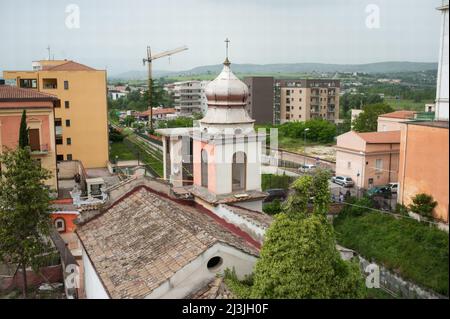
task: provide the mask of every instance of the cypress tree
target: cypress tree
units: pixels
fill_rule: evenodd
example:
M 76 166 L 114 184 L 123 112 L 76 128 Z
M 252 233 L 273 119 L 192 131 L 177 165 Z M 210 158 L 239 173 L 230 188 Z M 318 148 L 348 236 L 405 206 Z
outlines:
M 29 146 L 28 130 L 26 120 L 26 110 L 23 110 L 20 126 L 19 137 L 19 147 L 22 149 L 28 146 Z

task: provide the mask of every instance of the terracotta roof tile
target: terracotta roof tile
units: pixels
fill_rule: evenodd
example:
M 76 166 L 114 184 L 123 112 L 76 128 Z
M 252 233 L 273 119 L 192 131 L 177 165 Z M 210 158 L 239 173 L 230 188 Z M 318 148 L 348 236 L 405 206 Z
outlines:
M 355 132 L 358 136 L 370 144 L 379 144 L 396 143 L 400 143 L 400 138 L 401 132 L 399 131 L 388 131 L 384 132 L 375 132 L 359 133 Z
M 0 85 L 0 101 L 50 101 L 59 100 L 56 96 L 40 92 L 36 90 L 32 89 L 26 89 L 8 85 Z
M 176 109 L 174 108 L 164 108 L 160 109 L 153 109 L 153 116 L 161 114 L 172 114 L 176 113 Z M 137 115 L 141 116 L 149 116 L 150 114 L 150 110 L 148 110 L 143 112 L 142 112 Z
M 206 213 L 193 207 L 180 204 L 162 196 L 154 193 L 144 187 L 139 187 L 130 192 L 101 214 L 77 228 L 77 233 L 98 274 L 107 290 L 112 298 L 144 298 L 177 272 L 215 244 L 220 242 L 236 248 L 254 256 L 258 256 L 258 249 L 241 237 L 224 227 Z
M 48 66 L 43 69 L 46 71 L 91 71 L 95 71 L 95 69 L 79 63 L 72 61 L 68 61 L 65 63 L 54 66 Z
M 405 110 L 401 110 L 399 111 L 395 111 L 393 112 L 380 115 L 378 116 L 381 117 L 389 118 L 406 119 L 414 119 L 414 117 L 417 112 L 413 111 Z

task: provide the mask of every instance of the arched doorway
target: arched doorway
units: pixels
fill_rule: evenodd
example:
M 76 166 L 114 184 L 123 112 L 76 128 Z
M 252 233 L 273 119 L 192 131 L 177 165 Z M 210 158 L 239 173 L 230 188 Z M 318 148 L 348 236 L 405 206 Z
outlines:
M 206 150 L 204 148 L 201 152 L 201 186 L 207 188 L 208 188 L 208 154 Z
M 233 154 L 232 169 L 232 192 L 236 191 L 245 190 L 246 188 L 246 175 L 247 161 L 246 154 L 243 152 L 237 152 Z

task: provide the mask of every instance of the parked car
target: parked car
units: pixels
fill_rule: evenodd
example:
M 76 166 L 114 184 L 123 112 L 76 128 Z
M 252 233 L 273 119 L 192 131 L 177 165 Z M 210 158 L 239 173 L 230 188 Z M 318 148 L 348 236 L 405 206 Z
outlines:
M 315 165 L 311 164 L 308 164 L 300 166 L 299 170 L 300 172 L 304 172 L 305 173 L 310 172 L 316 169 L 318 167 Z
M 351 177 L 341 176 L 333 176 L 332 178 L 332 182 L 333 182 L 344 187 L 352 187 L 354 186 L 354 182 Z
M 399 184 L 397 183 L 390 183 L 389 186 L 391 193 L 396 194 L 397 194 L 398 190 L 398 188 Z
M 265 191 L 269 194 L 264 200 L 264 202 L 271 202 L 275 200 L 276 199 L 280 199 L 278 200 L 283 201 L 287 198 L 288 194 L 288 191 L 284 189 L 269 189 Z
M 388 185 L 386 186 L 376 186 L 369 189 L 366 194 L 370 197 L 380 196 L 383 197 L 390 197 L 392 193 L 391 194 L 390 186 Z

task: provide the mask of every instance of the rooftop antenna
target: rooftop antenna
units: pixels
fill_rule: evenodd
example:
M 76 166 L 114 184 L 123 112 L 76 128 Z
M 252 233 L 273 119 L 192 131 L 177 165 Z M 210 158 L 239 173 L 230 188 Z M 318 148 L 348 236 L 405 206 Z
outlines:
M 47 48 L 48 54 L 48 60 L 51 60 L 51 50 L 49 44 Z

